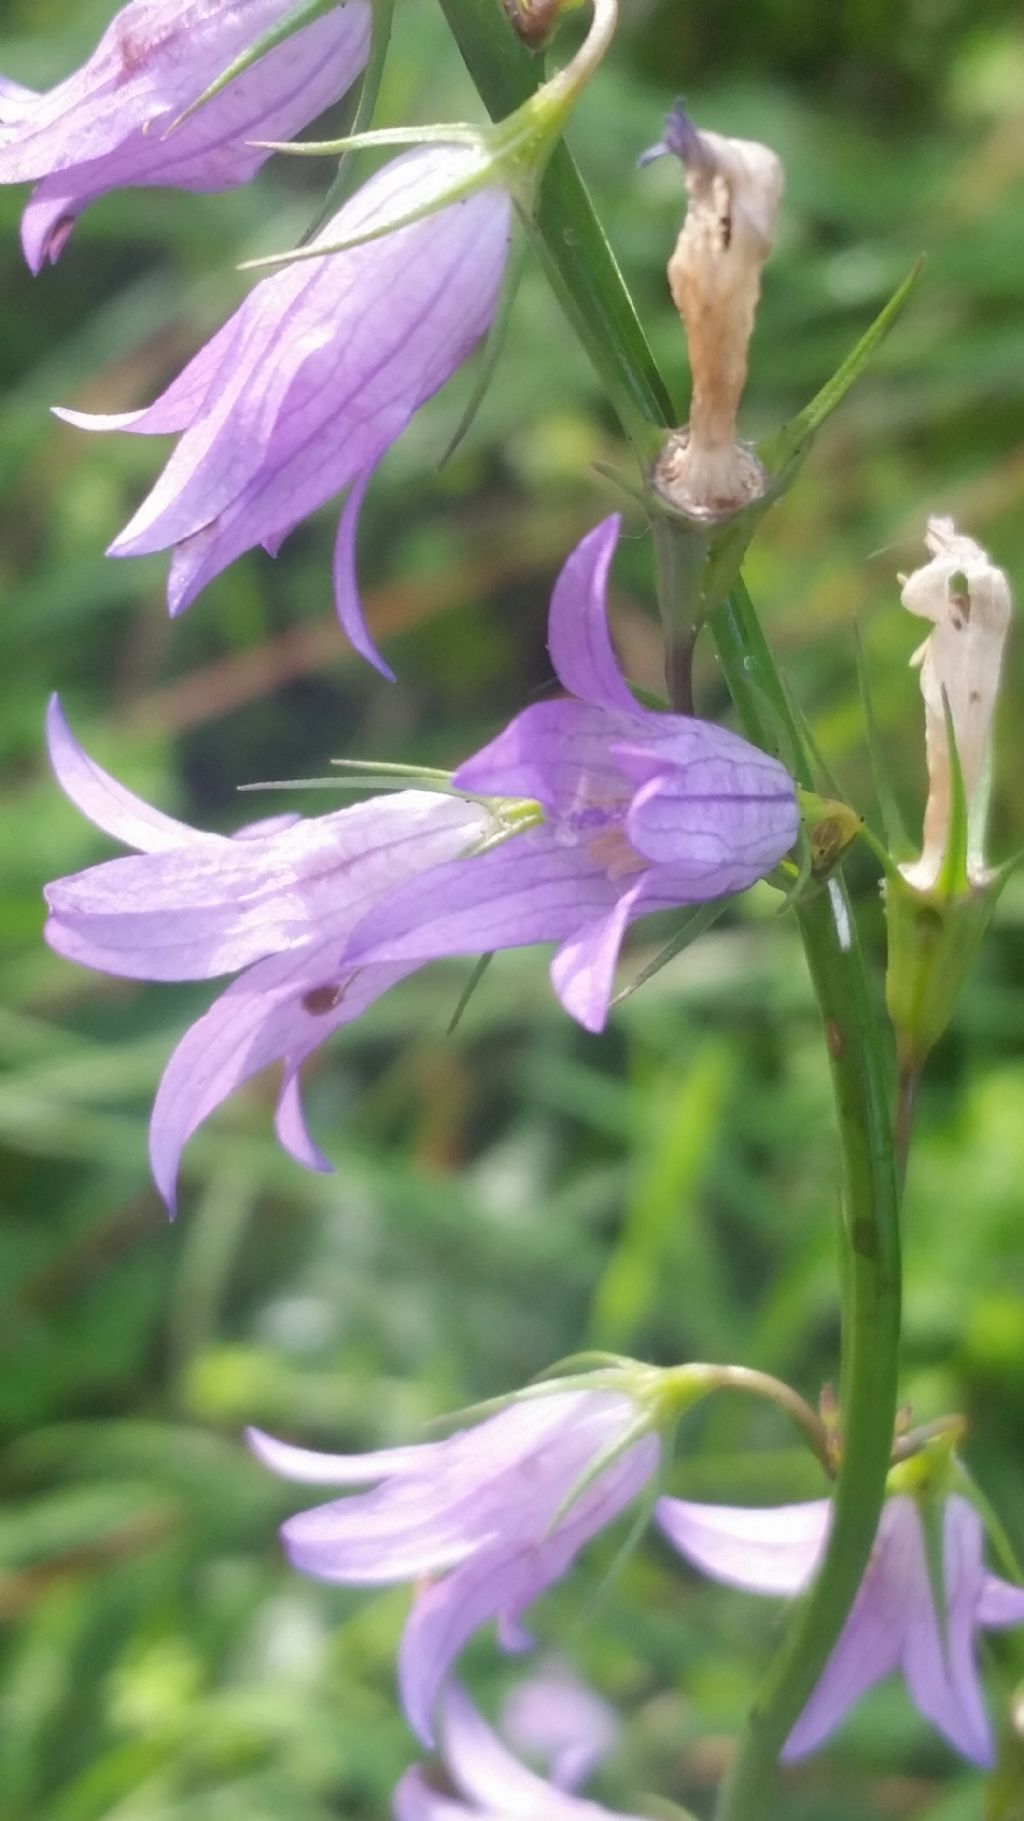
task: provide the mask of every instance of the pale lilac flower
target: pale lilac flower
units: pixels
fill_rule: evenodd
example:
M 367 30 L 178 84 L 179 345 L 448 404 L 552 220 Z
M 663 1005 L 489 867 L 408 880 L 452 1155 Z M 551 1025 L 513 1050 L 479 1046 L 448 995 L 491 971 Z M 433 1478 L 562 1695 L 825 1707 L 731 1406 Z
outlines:
M 526 1607 L 565 1573 L 581 1548 L 639 1494 L 657 1468 L 661 1443 L 654 1432 L 638 1433 L 637 1404 L 622 1392 L 579 1390 L 528 1398 L 445 1440 L 352 1457 L 311 1453 L 252 1431 L 250 1443 L 263 1462 L 286 1477 L 319 1485 L 374 1486 L 374 1490 L 315 1508 L 287 1521 L 281 1534 L 294 1565 L 319 1579 L 355 1586 L 428 1581 L 416 1595 L 399 1650 L 399 1682 L 406 1715 L 420 1738 L 431 1744 L 435 1702 L 466 1640 L 481 1627 L 496 1620 L 505 1648 L 523 1648 L 529 1641 L 519 1622 Z
M 391 887 L 487 836 L 494 820 L 484 807 L 426 791 L 405 791 L 312 819 L 277 817 L 231 839 L 194 830 L 148 806 L 101 769 L 77 744 L 55 699 L 48 718 L 49 749 L 56 775 L 67 795 L 99 828 L 140 851 L 59 880 L 47 887 L 49 944 L 72 960 L 111 974 L 140 979 L 202 979 L 244 970 L 183 1037 L 163 1074 L 151 1120 L 151 1159 L 156 1184 L 171 1205 L 180 1153 L 195 1128 L 242 1083 L 274 1060 L 285 1064 L 275 1129 L 284 1147 L 310 1169 L 330 1168 L 305 1131 L 297 1072 L 312 1051 L 411 969 L 403 964 L 353 970 L 342 962 L 348 932 Z
M 574 1789 L 586 1782 L 596 1767 L 614 1751 L 622 1726 L 614 1709 L 576 1674 L 561 1658 L 551 1658 L 509 1692 L 501 1709 L 501 1730 L 515 1750 L 541 1763 L 551 1781 L 560 1789 Z
M 395 1790 L 392 1813 L 395 1821 L 630 1821 L 629 1817 L 616 1817 L 599 1805 L 550 1784 L 526 1769 L 506 1748 L 458 1684 L 451 1685 L 443 1695 L 439 1729 L 442 1760 L 453 1794 L 442 1793 L 419 1767 L 407 1772 Z
M 39 95 L 8 82 L 0 83 L 0 183 L 36 182 L 21 225 L 24 251 L 32 271 L 57 260 L 81 211 L 102 194 L 125 187 L 173 187 L 196 191 L 222 191 L 248 182 L 269 154 L 252 141 L 288 139 L 347 92 L 366 64 L 371 24 L 371 0 L 349 0 L 297 31 L 242 73 L 171 134 L 172 123 L 251 45 L 295 10 L 294 0 L 134 0 L 116 15 L 86 64 L 50 91 Z
M 341 625 L 358 651 L 390 676 L 365 627 L 355 576 L 355 544 L 360 506 L 375 467 L 418 408 L 448 380 L 484 333 L 496 310 L 506 261 L 512 202 L 496 179 L 416 221 L 349 250 L 298 261 L 267 277 L 151 407 L 128 414 L 97 416 L 64 410 L 57 414 L 85 429 L 182 434 L 158 482 L 108 553 L 119 558 L 170 549 L 169 612 L 181 613 L 210 581 L 243 553 L 259 544 L 275 557 L 284 539 L 307 516 L 347 488 L 334 554 L 334 594 Z M 313 244 L 325 246 L 385 227 L 479 177 L 490 156 L 482 144 L 413 149 L 376 173 L 322 230 Z
M 945 1613 L 936 1612 L 920 1506 L 909 1495 L 897 1494 L 886 1501 L 869 1566 L 843 1631 L 824 1672 L 785 1747 L 783 1757 L 791 1761 L 816 1749 L 866 1690 L 891 1673 L 900 1672 L 919 1711 L 965 1759 L 985 1767 L 994 1761 L 993 1737 L 984 1707 L 976 1657 L 976 1638 L 979 1630 L 1024 1625 L 1024 1590 L 989 1573 L 983 1563 L 983 1525 L 974 1507 L 960 1494 L 946 1498 L 941 1516 Z M 689 1560 L 718 1581 L 759 1593 L 795 1595 L 811 1584 L 825 1547 L 832 1507 L 827 1500 L 763 1510 L 710 1506 L 663 1497 L 655 1507 L 656 1520 L 670 1542 Z
M 605 587 L 619 532 L 619 518 L 611 517 L 586 536 L 565 565 L 550 602 L 549 647 L 557 677 L 571 698 L 533 705 L 453 775 L 455 787 L 484 795 L 535 799 L 544 821 L 480 857 L 440 866 L 409 890 L 398 890 L 351 939 L 352 962 L 396 963 L 552 941 L 561 944 L 552 966 L 553 985 L 566 1009 L 589 1030 L 605 1023 L 619 948 L 628 925 L 640 916 L 741 891 L 770 870 L 797 838 L 798 816 L 794 782 L 778 762 L 731 732 L 710 722 L 641 708 L 618 669 L 607 623 Z

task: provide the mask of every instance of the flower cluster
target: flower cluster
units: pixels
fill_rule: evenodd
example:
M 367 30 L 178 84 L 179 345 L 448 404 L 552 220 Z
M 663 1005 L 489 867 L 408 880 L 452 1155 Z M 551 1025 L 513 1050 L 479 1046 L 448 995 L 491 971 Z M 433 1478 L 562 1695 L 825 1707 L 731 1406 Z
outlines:
M 299 1071 L 323 1040 L 430 961 L 551 943 L 551 982 L 563 1009 L 589 1033 L 604 1027 L 629 926 L 650 914 L 729 899 L 766 877 L 815 894 L 837 854 L 817 865 L 810 797 L 776 756 L 710 720 L 644 706 L 620 669 L 610 628 L 608 585 L 621 527 L 614 515 L 586 534 L 560 570 L 549 607 L 548 646 L 559 693 L 528 707 L 457 768 L 318 817 L 274 816 L 225 836 L 194 829 L 144 802 L 88 757 L 53 698 L 47 726 L 51 765 L 66 795 L 97 827 L 134 851 L 48 885 L 46 940 L 66 958 L 110 975 L 153 981 L 232 979 L 174 1049 L 151 1118 L 152 1174 L 171 1207 L 185 1143 L 222 1101 L 269 1063 L 281 1066 L 277 1138 L 303 1166 L 330 1168 L 304 1123 Z M 760 1594 L 805 1595 L 841 1526 L 833 1498 L 761 1511 L 658 1497 L 671 1434 L 688 1404 L 728 1383 L 762 1391 L 790 1413 L 845 1497 L 844 1439 L 786 1387 L 742 1367 L 645 1367 L 608 1355 L 601 1368 L 536 1384 L 444 1439 L 352 1456 L 314 1452 L 252 1429 L 252 1452 L 279 1476 L 343 1493 L 286 1520 L 284 1546 L 299 1571 L 349 1588 L 410 1583 L 415 1590 L 398 1653 L 399 1694 L 411 1728 L 444 1769 L 411 1768 L 394 1792 L 395 1821 L 617 1821 L 577 1791 L 617 1738 L 617 1719 L 561 1666 L 521 1688 L 507 1715 L 514 1742 L 546 1759 L 546 1779 L 515 1758 L 453 1678 L 466 1645 L 492 1624 L 505 1652 L 529 1651 L 528 1612 L 633 1505 L 683 1559 L 717 1581 Z M 355 557 L 360 508 L 376 467 L 419 409 L 446 383 L 498 321 L 516 215 L 531 217 L 545 161 L 615 32 L 617 0 L 592 0 L 590 28 L 576 57 L 498 126 L 401 129 L 355 139 L 406 148 L 344 202 L 305 248 L 255 264 L 275 267 L 150 406 L 117 414 L 56 413 L 77 427 L 179 438 L 160 476 L 108 553 L 121 558 L 169 550 L 168 610 L 176 616 L 234 561 L 259 546 L 272 556 L 307 516 L 340 498 L 332 587 L 340 625 L 359 654 L 390 677 L 362 613 Z M 83 66 L 45 95 L 0 81 L 0 182 L 34 184 L 21 231 L 32 271 L 58 259 L 79 215 L 95 198 L 125 186 L 213 191 L 241 184 L 369 69 L 372 100 L 391 9 L 367 0 L 297 7 L 294 0 L 130 0 Z M 929 788 L 921 858 L 901 867 L 885 853 L 890 997 L 905 1104 L 995 900 L 983 853 L 987 758 L 1011 600 L 1006 577 L 947 519 L 932 519 L 928 563 L 902 582 L 902 604 L 933 627 L 918 656 L 925 707 Z M 894 1459 L 882 1502 L 886 1435 L 874 1424 L 874 1549 L 845 1621 L 819 1640 L 824 1668 L 783 1749 L 789 1760 L 818 1748 L 871 1685 L 899 1671 L 918 1710 L 962 1757 L 985 1767 L 995 1755 L 976 1659 L 980 1632 L 1024 1623 L 1024 1590 L 986 1568 L 984 1527 L 949 1442 L 929 1456 L 930 1436 Z M 782 164 L 767 147 L 698 129 L 677 108 L 658 147 L 683 163 L 688 207 L 667 271 L 688 344 L 693 384 L 688 422 L 664 440 L 646 419 L 634 443 L 645 461 L 643 504 L 665 539 L 683 529 L 696 568 L 770 499 L 767 474 L 736 431 L 751 335 L 782 193 Z M 579 0 L 505 0 L 503 26 L 540 45 Z M 882 1087 L 866 1067 L 842 1115 L 869 1109 L 882 1190 L 892 1189 Z M 678 575 L 663 619 L 699 623 L 715 606 L 699 577 Z M 832 904 L 844 963 L 854 944 L 841 897 Z M 844 829 L 861 825 L 848 805 L 829 805 Z M 848 1034 L 830 1018 L 838 1070 Z

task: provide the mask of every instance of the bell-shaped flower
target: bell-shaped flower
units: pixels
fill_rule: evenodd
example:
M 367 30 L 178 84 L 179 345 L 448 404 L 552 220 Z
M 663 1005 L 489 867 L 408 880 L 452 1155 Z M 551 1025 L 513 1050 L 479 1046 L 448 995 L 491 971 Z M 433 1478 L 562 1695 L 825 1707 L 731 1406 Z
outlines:
M 561 944 L 552 965 L 553 984 L 566 1009 L 589 1030 L 603 1028 L 620 945 L 629 923 L 644 915 L 739 892 L 770 871 L 797 838 L 798 814 L 794 781 L 779 763 L 732 732 L 704 720 L 647 710 L 637 702 L 618 668 L 606 619 L 607 577 L 620 529 L 614 516 L 586 536 L 563 568 L 550 605 L 549 646 L 555 670 L 570 699 L 539 703 L 525 710 L 493 742 L 455 771 L 455 787 L 486 796 L 534 799 L 539 806 L 537 823 L 486 853 L 438 867 L 409 890 L 398 889 L 352 937 L 352 963 L 404 963 L 551 941 Z
M 762 267 L 772 248 L 784 177 L 782 163 L 768 147 L 697 129 L 678 106 L 667 119 L 665 139 L 645 155 L 645 161 L 668 152 L 684 164 L 688 204 L 684 223 L 668 266 L 669 288 L 685 329 L 693 386 L 688 424 L 668 440 L 655 474 L 656 485 L 672 505 L 688 515 L 713 518 L 730 515 L 763 494 L 767 481 L 755 455 L 737 439 L 737 415 L 747 376 L 748 349 L 760 295 Z
M 79 214 L 100 195 L 124 187 L 172 187 L 195 191 L 221 191 L 249 182 L 269 153 L 252 142 L 288 139 L 347 92 L 367 62 L 373 0 L 345 0 L 268 50 L 172 132 L 173 123 L 260 37 L 284 23 L 296 5 L 290 0 L 133 0 L 114 17 L 88 62 L 51 90 L 39 95 L 6 83 L 0 93 L 0 183 L 35 182 L 21 225 L 25 256 L 33 272 L 58 258 Z
M 843 1630 L 815 1690 L 787 1741 L 783 1756 L 790 1761 L 815 1750 L 836 1727 L 856 1700 L 882 1678 L 899 1671 L 918 1710 L 964 1758 L 986 1767 L 994 1761 L 993 1739 L 983 1701 L 976 1654 L 979 1631 L 1024 1624 L 1024 1590 L 990 1574 L 983 1562 L 983 1526 L 974 1506 L 958 1493 L 946 1497 L 935 1510 L 939 1526 L 937 1561 L 931 1561 L 923 1507 L 918 1499 L 902 1492 L 887 1498 L 870 1563 Z M 685 1558 L 716 1580 L 757 1593 L 792 1596 L 803 1592 L 812 1582 L 825 1547 L 832 1509 L 828 1500 L 768 1509 L 717 1507 L 663 1497 L 656 1505 L 655 1518 L 666 1537 Z
M 655 1416 L 625 1390 L 553 1388 L 519 1401 L 448 1439 L 353 1457 L 308 1452 L 253 1431 L 250 1444 L 265 1464 L 286 1477 L 312 1484 L 374 1488 L 309 1510 L 287 1521 L 282 1532 L 288 1555 L 298 1568 L 321 1579 L 355 1587 L 410 1582 L 419 1585 L 399 1651 L 399 1681 L 405 1712 L 418 1737 L 431 1744 L 437 1699 L 462 1648 L 478 1629 L 496 1620 L 505 1648 L 521 1648 L 529 1641 L 519 1622 L 526 1608 L 565 1573 L 582 1547 L 634 1500 L 658 1468 L 660 1448 Z
M 392 1812 L 395 1821 L 629 1821 L 629 1817 L 614 1816 L 606 1808 L 549 1783 L 529 1770 L 512 1755 L 456 1682 L 446 1689 L 440 1705 L 439 1742 L 442 1764 L 451 1792 L 441 1790 L 424 1770 L 418 1767 L 407 1772 L 395 1790 Z
M 216 575 L 257 544 L 275 556 L 287 535 L 312 512 L 347 489 L 334 554 L 334 590 L 339 619 L 355 647 L 389 675 L 365 628 L 355 579 L 355 543 L 360 507 L 374 468 L 420 406 L 448 380 L 488 328 L 498 301 L 506 260 L 513 200 L 500 180 L 486 181 L 489 155 L 483 143 L 431 146 L 405 153 L 375 174 L 322 229 L 312 248 L 374 233 L 381 237 L 322 257 L 302 258 L 260 281 L 243 304 L 151 407 L 124 415 L 96 416 L 65 410 L 57 414 L 86 430 L 122 429 L 139 434 L 180 433 L 180 439 L 156 485 L 108 552 L 119 558 L 170 549 L 169 612 L 181 613 Z M 421 209 L 434 211 L 389 232 L 388 227 Z M 442 207 L 437 200 L 462 189 L 471 191 Z
M 903 607 L 932 623 L 933 628 L 910 662 L 919 667 L 925 709 L 928 788 L 921 857 L 902 869 L 907 882 L 923 892 L 937 885 L 946 852 L 953 802 L 953 761 L 950 749 L 947 707 L 962 776 L 967 810 L 967 879 L 972 886 L 985 885 L 989 875 L 983 858 L 991 732 L 1012 605 L 1007 578 L 975 540 L 958 534 L 952 519 L 935 517 L 928 521 L 925 541 L 931 560 L 908 577 L 901 577 Z
M 283 817 L 256 825 L 233 839 L 194 830 L 150 807 L 101 769 L 77 744 L 55 699 L 49 712 L 48 737 L 53 768 L 66 794 L 99 828 L 138 851 L 52 883 L 46 893 L 50 914 L 45 933 L 52 947 L 72 960 L 114 975 L 149 980 L 203 979 L 241 970 L 238 977 L 183 1037 L 162 1077 L 151 1120 L 151 1160 L 156 1183 L 170 1205 L 182 1147 L 201 1122 L 242 1083 L 274 1060 L 285 1065 L 275 1128 L 281 1143 L 311 1169 L 330 1167 L 308 1136 L 302 1114 L 297 1070 L 314 1049 L 408 972 L 403 964 L 354 971 L 342 961 L 349 931 L 390 888 L 492 834 L 496 820 L 484 806 L 425 791 L 408 790 L 315 818 Z

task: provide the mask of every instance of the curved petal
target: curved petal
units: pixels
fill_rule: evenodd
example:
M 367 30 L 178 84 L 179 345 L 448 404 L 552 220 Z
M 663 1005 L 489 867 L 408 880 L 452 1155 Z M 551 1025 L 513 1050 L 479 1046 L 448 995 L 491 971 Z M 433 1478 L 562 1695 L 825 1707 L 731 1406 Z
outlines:
M 574 1674 L 568 1665 L 555 1658 L 515 1686 L 505 1700 L 501 1712 L 501 1729 L 515 1749 L 539 1760 L 558 1788 L 572 1790 L 583 1784 L 598 1765 L 614 1751 L 622 1730 L 620 1719 L 608 1703 Z
M 1024 1587 L 1013 1584 L 991 1574 L 985 1574 L 983 1578 L 976 1611 L 976 1623 L 984 1628 L 999 1629 L 1024 1625 Z
M 597 807 L 626 809 L 633 791 L 613 755 L 614 743 L 632 731 L 626 716 L 573 699 L 533 704 L 515 718 L 494 740 L 462 764 L 453 775 L 454 786 L 476 794 L 537 800 L 551 816 L 561 819 L 583 818 Z
M 619 671 L 608 627 L 606 597 L 608 574 L 618 541 L 622 519 L 616 514 L 605 520 L 581 541 L 562 569 L 553 592 L 550 609 L 548 643 L 554 669 L 564 688 L 571 694 L 595 706 L 639 716 L 643 713 Z
M 454 853 L 486 831 L 490 818 L 482 807 L 427 791 L 404 791 L 301 822 L 272 833 L 229 842 L 212 836 L 169 851 L 112 860 L 51 883 L 45 891 L 51 915 L 46 934 L 50 945 L 69 958 L 121 977 L 173 980 L 207 978 L 234 971 L 271 954 L 283 954 L 329 938 L 337 944 L 336 968 L 344 939 L 380 896 Z
M 274 1116 L 275 1135 L 284 1150 L 301 1166 L 313 1172 L 328 1174 L 333 1172 L 333 1163 L 316 1143 L 308 1129 L 302 1099 L 299 1066 L 304 1057 L 298 1061 L 286 1058 L 283 1078 Z
M 615 747 L 615 756 L 625 768 L 649 774 L 640 784 L 627 817 L 626 828 L 632 846 L 655 863 L 672 867 L 678 875 L 693 866 L 695 884 L 710 897 L 746 886 L 771 869 L 795 841 L 798 830 L 798 810 L 793 780 L 781 765 L 724 730 L 696 722 L 690 756 L 663 769 L 649 748 Z M 717 866 L 719 883 L 712 890 Z
M 563 1814 L 572 1816 L 578 1806 L 564 1797 L 563 1793 L 525 1767 L 511 1754 L 456 1682 L 443 1693 L 440 1716 L 440 1748 L 445 1765 L 459 1793 L 471 1803 L 475 1812 L 506 1817 L 511 1821 L 558 1821 Z
M 434 1708 L 454 1662 L 473 1632 L 502 1615 L 517 1619 L 538 1595 L 564 1574 L 579 1550 L 635 1497 L 656 1469 L 659 1450 L 658 1438 L 650 1434 L 627 1449 L 572 1503 L 561 1522 L 541 1540 L 485 1548 L 418 1596 L 404 1631 L 399 1653 L 399 1686 L 404 1710 L 412 1728 L 426 1745 L 432 1744 Z
M 223 365 L 235 352 L 242 328 L 243 305 L 212 337 L 150 406 L 133 411 L 111 414 L 88 413 L 63 407 L 52 407 L 53 415 L 72 426 L 93 432 L 120 430 L 140 434 L 171 434 L 185 430 L 201 409 Z
M 831 1500 L 822 1500 L 765 1509 L 718 1506 L 661 1497 L 655 1505 L 654 1519 L 666 1538 L 681 1555 L 715 1580 L 759 1594 L 793 1595 L 804 1591 L 811 1584 L 823 1552 L 831 1517 Z
M 58 783 L 71 802 L 98 828 L 141 852 L 152 853 L 217 842 L 221 839 L 193 829 L 188 825 L 162 813 L 134 794 L 91 759 L 73 735 L 57 695 L 52 696 L 47 710 L 46 733 L 49 758 Z
M 364 498 L 374 471 L 372 465 L 355 478 L 340 516 L 334 554 L 333 575 L 336 608 L 340 625 L 355 650 L 369 662 L 389 681 L 395 681 L 394 673 L 384 660 L 369 634 L 363 613 L 359 590 L 356 560 L 356 541 L 359 518 Z
M 790 1735 L 781 1757 L 789 1763 L 815 1750 L 838 1725 L 847 1711 L 869 1687 L 898 1668 L 901 1660 L 907 1612 L 920 1593 L 918 1574 L 923 1565 L 913 1530 L 917 1522 L 911 1505 L 911 1525 L 904 1509 L 911 1501 L 899 1497 L 890 1499 L 884 1509 L 872 1559 L 836 1647 L 808 1703 Z
M 340 1026 L 358 1016 L 373 1001 L 412 970 L 405 966 L 339 972 L 339 944 L 333 940 L 294 952 L 277 954 L 255 964 L 226 990 L 180 1040 L 164 1072 L 155 1098 L 150 1125 L 150 1157 L 154 1180 L 169 1209 L 173 1211 L 179 1159 L 185 1143 L 203 1121 L 242 1084 L 272 1062 L 315 1047 Z
M 467 1812 L 463 1804 L 443 1794 L 429 1782 L 421 1769 L 415 1766 L 403 1774 L 392 1795 L 391 1821 L 468 1821 Z
M 986 1575 L 982 1560 L 983 1532 L 979 1515 L 967 1501 L 955 1495 L 947 1500 L 944 1515 L 943 1559 L 946 1605 L 945 1623 L 940 1626 L 926 1562 L 920 1518 L 914 1513 L 919 1559 L 913 1574 L 913 1597 L 908 1607 L 902 1664 L 909 1691 L 917 1707 L 960 1754 L 976 1765 L 990 1768 L 995 1758 L 994 1740 L 984 1706 L 975 1651 L 977 1612 Z
M 247 1444 L 255 1456 L 273 1472 L 288 1480 L 304 1484 L 358 1486 L 376 1483 L 411 1471 L 422 1472 L 447 1444 L 443 1442 L 418 1444 L 351 1455 L 342 1455 L 303 1448 L 282 1441 L 254 1427 L 245 1430 Z
M 621 944 L 629 922 L 639 911 L 645 891 L 645 880 L 641 879 L 631 889 L 624 891 L 609 911 L 573 933 L 560 947 L 551 965 L 551 978 L 555 990 L 566 1011 L 586 1029 L 595 1033 L 604 1029 Z
M 557 832 L 543 826 L 515 836 L 484 853 L 437 866 L 409 887 L 396 889 L 352 935 L 348 952 L 354 962 L 428 959 L 448 955 L 469 954 L 564 939 L 588 919 L 607 909 L 618 898 L 618 889 L 582 845 L 564 846 Z

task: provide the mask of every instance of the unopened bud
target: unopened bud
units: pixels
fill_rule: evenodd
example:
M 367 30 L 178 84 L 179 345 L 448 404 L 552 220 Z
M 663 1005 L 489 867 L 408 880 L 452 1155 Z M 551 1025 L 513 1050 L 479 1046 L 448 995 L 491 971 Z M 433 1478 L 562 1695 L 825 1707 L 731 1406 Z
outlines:
M 685 166 L 688 209 L 668 270 L 670 289 L 686 333 L 692 378 L 689 424 L 669 438 L 655 471 L 655 484 L 671 505 L 690 515 L 714 519 L 730 515 L 757 500 L 766 491 L 766 475 L 753 451 L 737 440 L 737 414 L 747 375 L 748 348 L 760 295 L 762 267 L 772 247 L 784 176 L 780 159 L 765 145 L 697 130 L 679 108 L 669 116 L 665 138 L 647 157 L 669 152 L 679 157 Z
M 967 877 L 971 885 L 982 885 L 987 877 L 983 853 L 987 800 L 987 762 L 1005 640 L 1011 614 L 1011 596 L 1007 580 L 976 541 L 958 534 L 951 518 L 934 518 L 928 521 L 925 540 L 931 561 L 902 581 L 902 603 L 909 611 L 933 622 L 933 630 L 910 661 L 919 666 L 926 721 L 926 745 L 929 786 L 920 859 L 902 869 L 908 882 L 922 892 L 938 883 L 948 842 L 954 793 L 949 731 L 951 723 L 967 806 Z

